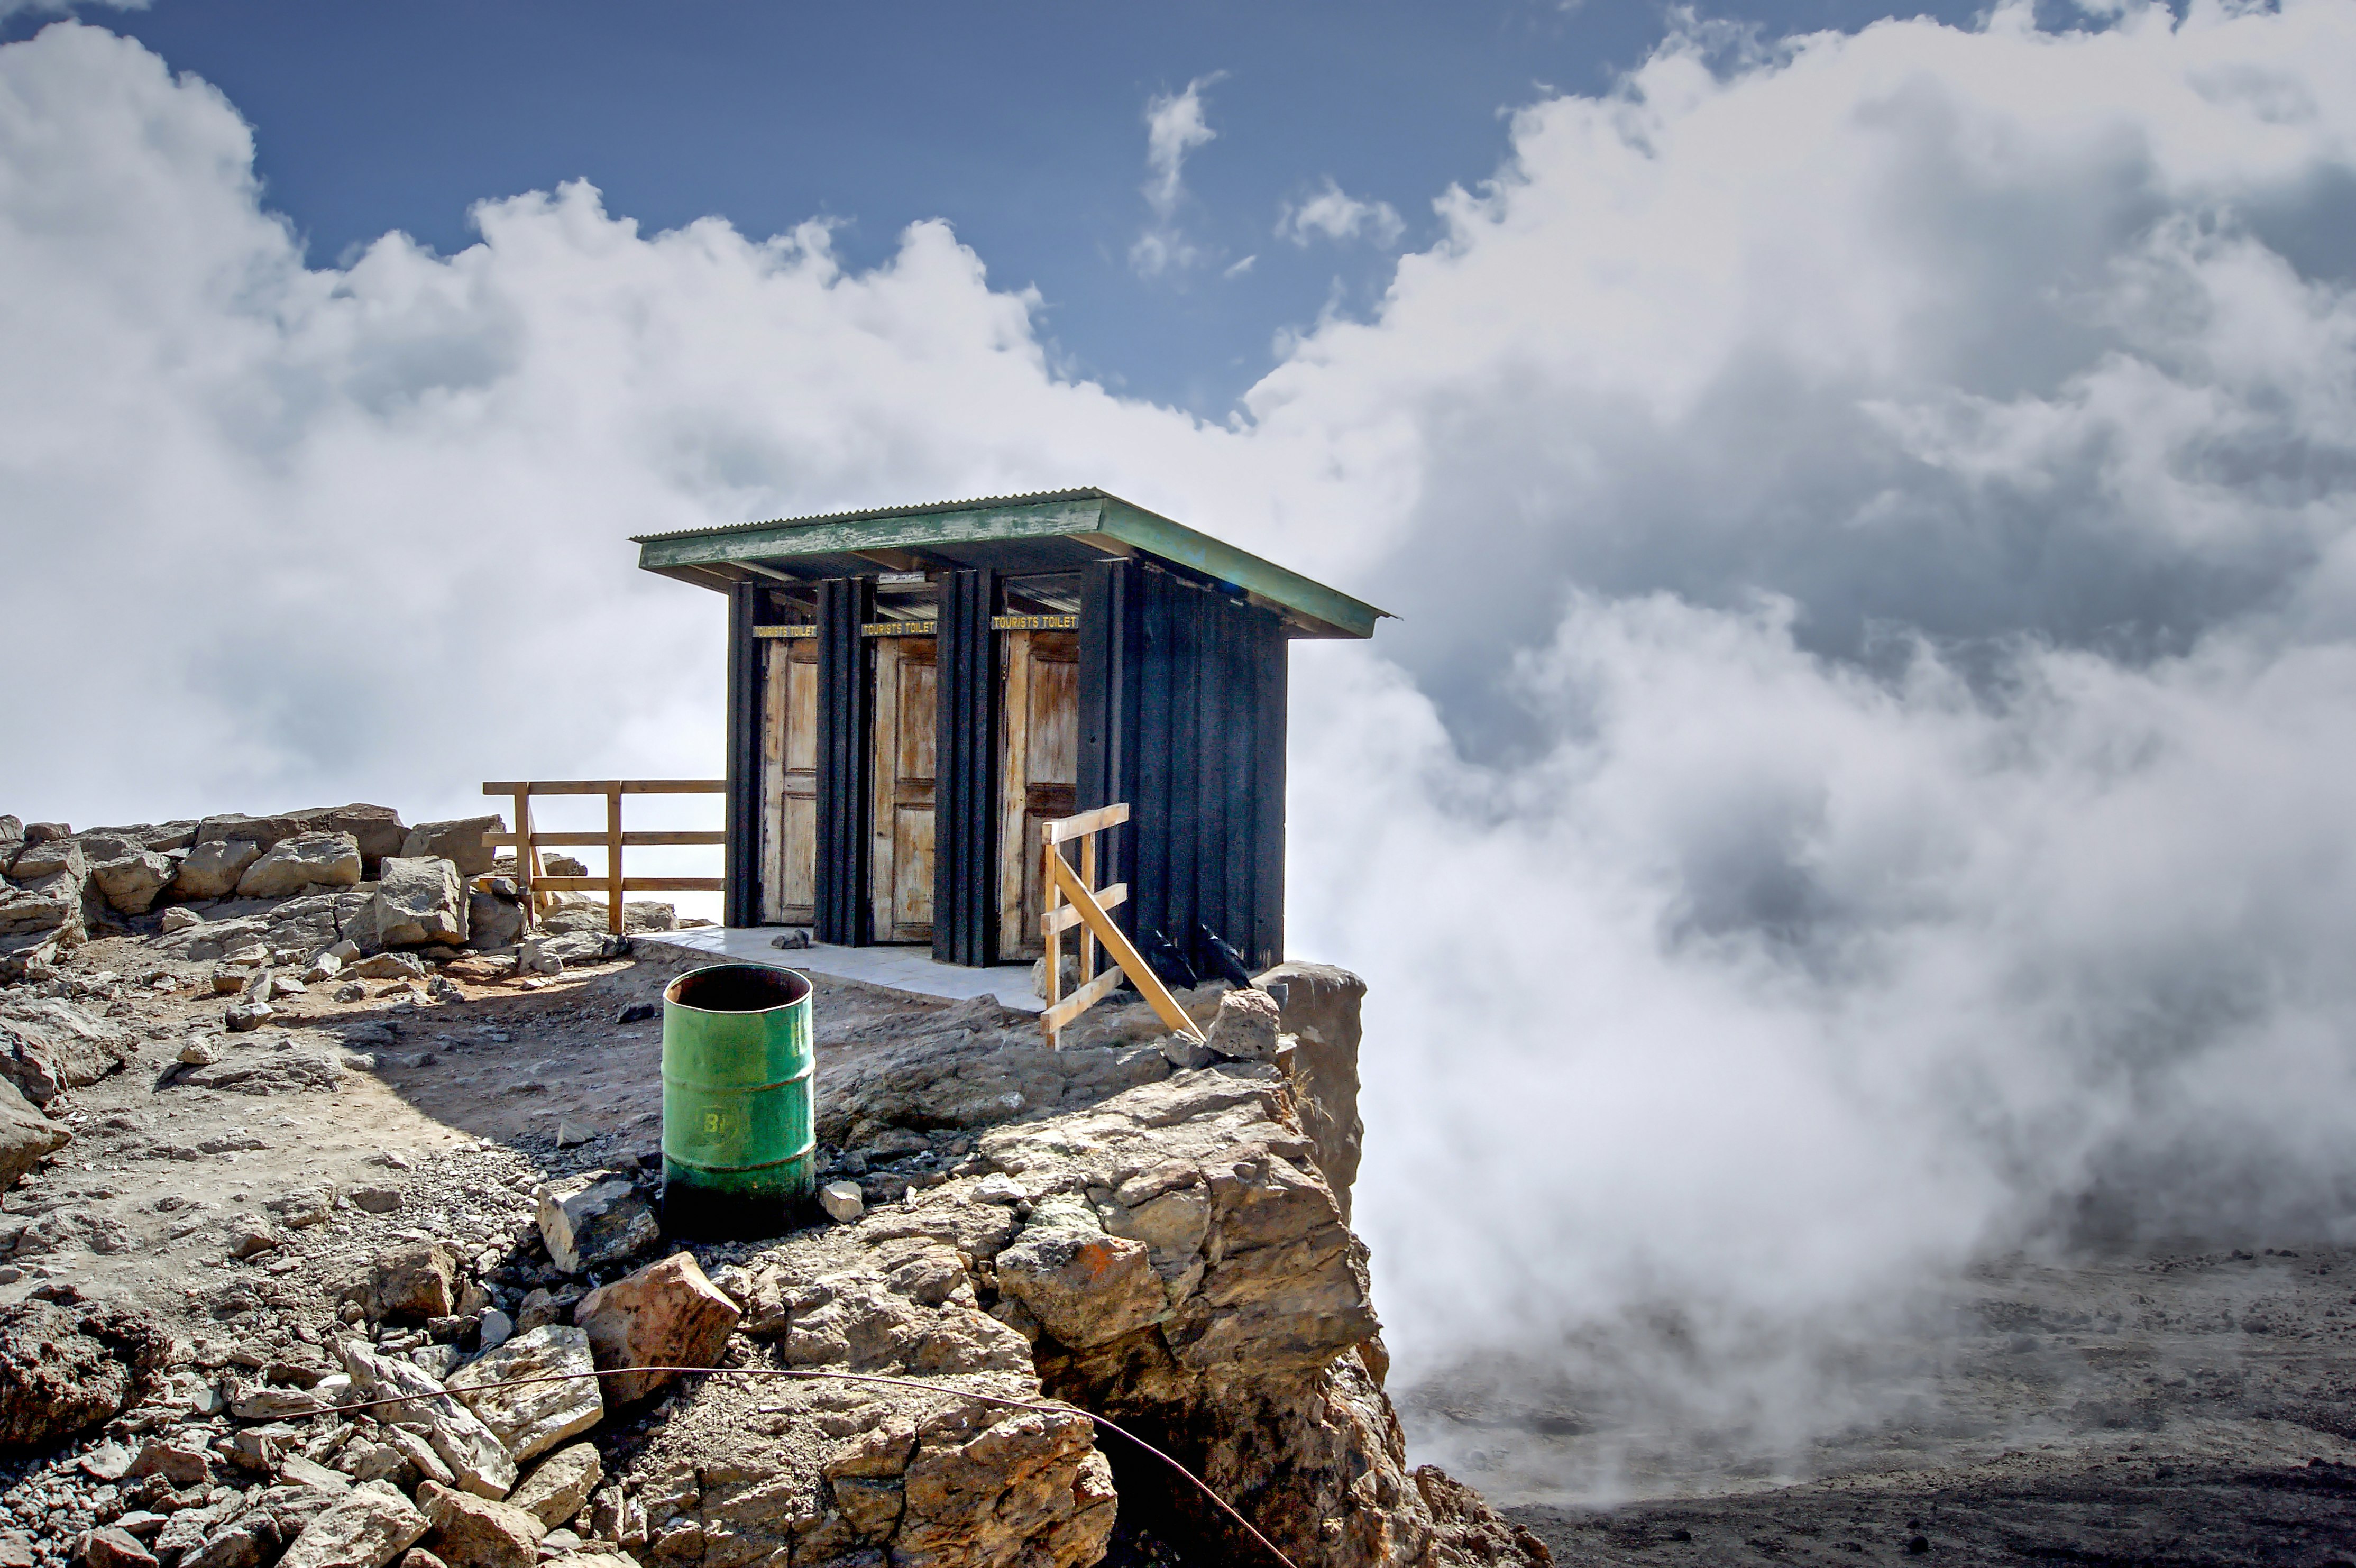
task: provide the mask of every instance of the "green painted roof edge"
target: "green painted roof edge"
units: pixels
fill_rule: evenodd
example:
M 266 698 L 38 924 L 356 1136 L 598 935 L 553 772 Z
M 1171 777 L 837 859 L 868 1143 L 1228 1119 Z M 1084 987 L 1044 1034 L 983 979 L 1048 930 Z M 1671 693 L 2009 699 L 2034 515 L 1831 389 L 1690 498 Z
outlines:
M 1091 488 L 911 507 L 888 508 L 632 536 L 641 547 L 639 566 L 653 571 L 804 555 L 851 553 L 956 542 L 1098 534 L 1259 596 L 1358 639 L 1370 637 L 1386 611 L 1099 489 Z

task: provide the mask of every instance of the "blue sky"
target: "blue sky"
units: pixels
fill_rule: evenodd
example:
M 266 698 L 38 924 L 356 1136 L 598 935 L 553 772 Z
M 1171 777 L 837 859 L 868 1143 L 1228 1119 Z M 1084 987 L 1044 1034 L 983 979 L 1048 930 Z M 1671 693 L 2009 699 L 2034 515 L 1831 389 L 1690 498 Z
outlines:
M 471 203 L 584 177 L 604 191 L 608 209 L 661 230 L 714 213 L 761 237 L 821 215 L 837 222 L 836 247 L 854 265 L 884 259 L 909 221 L 943 216 L 988 264 L 993 287 L 1037 287 L 1043 336 L 1066 371 L 1217 417 L 1275 361 L 1279 331 L 1309 328 L 1325 309 L 1363 314 L 1387 283 L 1394 254 L 1431 242 L 1436 195 L 1490 177 L 1508 151 L 1506 113 L 1551 91 L 1598 92 L 1655 48 L 1671 21 L 1666 6 L 1607 0 L 1568 5 L 1528 0 L 1142 5 L 1055 0 L 998 7 L 930 0 L 858 5 L 688 0 L 675 5 L 421 0 L 397 5 L 321 5 L 310 0 L 160 0 L 148 10 L 81 12 L 220 87 L 255 128 L 267 202 L 294 220 L 316 265 L 396 228 L 447 254 L 468 243 Z M 1145 198 L 1148 104 L 1207 78 L 1200 97 L 1213 140 L 1190 151 L 1173 220 L 1204 254 L 1198 266 L 1141 277 L 1130 251 L 1151 215 Z M 1394 242 L 1279 239 L 1279 217 L 1333 181 L 1353 199 L 1388 204 L 1404 224 Z M 1858 27 L 1890 11 L 1968 19 L 1975 5 L 1883 6 L 1858 0 L 1790 0 L 1700 11 L 1758 25 L 1763 35 Z M 34 10 L 0 21 L 0 40 L 27 37 L 49 18 Z

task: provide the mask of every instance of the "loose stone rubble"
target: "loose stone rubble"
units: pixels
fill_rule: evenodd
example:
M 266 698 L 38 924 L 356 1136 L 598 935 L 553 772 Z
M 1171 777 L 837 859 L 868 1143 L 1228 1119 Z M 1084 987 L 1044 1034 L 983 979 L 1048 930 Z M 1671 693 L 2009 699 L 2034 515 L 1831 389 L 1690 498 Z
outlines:
M 404 1568 L 1095 1563 L 1121 1528 L 1218 1562 L 1258 1551 L 1162 1469 L 1131 1469 L 1083 1412 L 1105 1413 L 1181 1456 L 1306 1568 L 1544 1562 L 1544 1550 L 1441 1475 L 1408 1468 L 1345 1185 L 1356 1164 L 1357 981 L 1341 972 L 1289 965 L 1253 992 L 1189 993 L 1215 1049 L 1182 1049 L 1142 1006 L 1107 1005 L 1045 1050 L 1032 1021 L 986 1002 L 945 1006 L 822 986 L 821 1028 L 866 1030 L 839 1049 L 821 1036 L 822 1194 L 789 1233 L 761 1242 L 680 1242 L 659 1230 L 653 997 L 692 956 L 633 943 L 672 916 L 631 905 L 618 940 L 603 907 L 568 901 L 528 938 L 520 901 L 480 841 L 496 818 L 407 829 L 385 808 L 353 806 L 80 833 L 0 817 L 0 1564 L 153 1563 L 158 1568 Z M 675 1366 L 797 1377 L 683 1376 Z

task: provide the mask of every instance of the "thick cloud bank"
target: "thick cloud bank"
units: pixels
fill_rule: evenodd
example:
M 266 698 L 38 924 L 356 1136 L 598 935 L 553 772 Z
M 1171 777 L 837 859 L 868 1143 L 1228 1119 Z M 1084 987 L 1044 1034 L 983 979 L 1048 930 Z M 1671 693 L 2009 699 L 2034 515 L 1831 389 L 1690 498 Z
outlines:
M 1030 317 L 941 226 L 918 225 L 887 267 L 844 273 L 819 227 L 758 243 L 716 221 L 648 238 L 580 187 L 486 204 L 480 245 L 444 259 L 390 236 L 345 269 L 308 269 L 252 183 L 249 135 L 230 106 L 130 44 L 70 25 L 0 56 L 0 484 L 11 562 L 0 599 L 18 662 L 5 778 L 9 810 L 122 815 L 364 795 L 455 806 L 479 776 L 710 768 L 716 741 L 717 601 L 633 574 L 623 533 L 818 508 L 1096 482 L 1358 589 L 1405 616 L 1365 650 L 1304 646 L 1295 659 L 1292 946 L 1374 979 L 1364 1197 L 1402 1379 L 1484 1348 L 1620 1368 L 1625 1399 L 1766 1434 L 1804 1430 L 1824 1356 L 1982 1251 L 2183 1231 L 2284 1237 L 2356 1230 L 2356 5 L 2129 10 L 2092 32 L 2042 34 L 2009 9 L 1976 33 L 1908 23 L 1761 48 L 1704 28 L 1675 39 L 1611 95 L 1532 104 L 1494 182 L 1442 198 L 1447 241 L 1406 259 L 1374 319 L 1320 323 L 1222 428 L 1056 378 Z

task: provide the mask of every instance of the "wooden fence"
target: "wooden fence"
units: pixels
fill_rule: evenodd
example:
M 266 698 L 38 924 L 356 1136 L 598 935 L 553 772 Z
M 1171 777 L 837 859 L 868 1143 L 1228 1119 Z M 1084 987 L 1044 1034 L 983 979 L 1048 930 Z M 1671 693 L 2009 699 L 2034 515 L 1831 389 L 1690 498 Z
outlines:
M 516 878 L 527 907 L 537 910 L 537 895 L 556 892 L 605 892 L 611 932 L 623 931 L 625 894 L 639 892 L 723 892 L 724 876 L 628 876 L 624 874 L 624 851 L 631 847 L 726 846 L 726 833 L 720 830 L 670 831 L 626 831 L 623 825 L 622 798 L 633 795 L 723 794 L 725 779 L 622 779 L 615 780 L 493 781 L 483 784 L 484 795 L 512 798 L 514 832 L 485 835 L 487 843 L 516 848 Z M 537 832 L 532 828 L 530 801 L 536 797 L 605 795 L 607 824 L 603 832 Z M 601 847 L 606 851 L 605 875 L 599 876 L 553 876 L 541 872 L 541 848 Z
M 1044 943 L 1042 1030 L 1049 1048 L 1058 1048 L 1061 1030 L 1117 987 L 1124 973 L 1171 1029 L 1199 1040 L 1203 1035 L 1107 912 L 1126 901 L 1130 893 L 1125 883 L 1097 889 L 1098 860 L 1096 834 L 1130 821 L 1130 805 L 1120 802 L 1041 824 L 1044 908 L 1041 921 Z M 1078 986 L 1068 999 L 1062 996 L 1062 933 L 1079 927 Z M 1118 967 L 1096 973 L 1096 947 L 1100 941 Z M 1059 845 L 1076 841 L 1082 857 L 1076 872 Z

